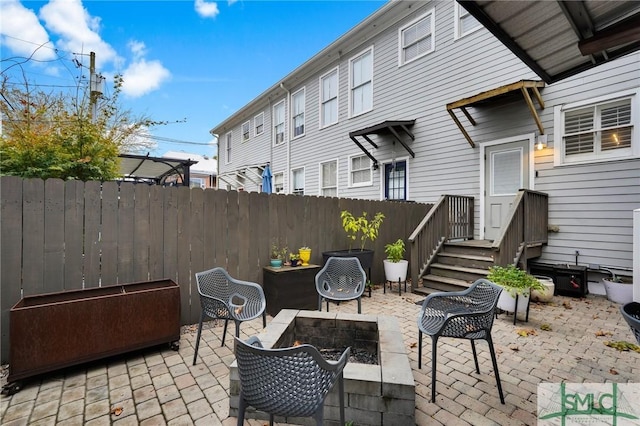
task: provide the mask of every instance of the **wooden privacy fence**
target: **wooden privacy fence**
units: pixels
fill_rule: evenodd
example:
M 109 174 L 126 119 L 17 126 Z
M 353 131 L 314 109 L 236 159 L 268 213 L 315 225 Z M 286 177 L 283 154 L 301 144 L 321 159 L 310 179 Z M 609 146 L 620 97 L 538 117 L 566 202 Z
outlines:
M 143 184 L 92 181 L 88 182 L 32 179 L 3 176 L 0 180 L 1 215 L 0 238 L 1 344 L 2 362 L 8 362 L 9 344 L 9 310 L 23 296 L 83 288 L 168 278 L 180 284 L 182 325 L 198 323 L 200 308 L 194 273 L 221 265 L 234 277 L 262 284 L 262 268 L 268 264 L 271 244 L 276 239 L 295 253 L 302 245 L 312 248 L 312 263 L 322 263 L 322 251 L 346 249 L 349 244 L 341 225 L 340 212 L 347 209 L 358 217 L 364 210 L 371 216 L 380 211 L 387 216 L 380 229 L 379 238 L 366 246 L 375 250 L 371 281 L 378 284 L 384 280 L 382 264 L 384 245 L 400 238 L 406 239 L 432 206 L 427 204 L 287 195 L 277 195 L 196 188 L 151 186 Z

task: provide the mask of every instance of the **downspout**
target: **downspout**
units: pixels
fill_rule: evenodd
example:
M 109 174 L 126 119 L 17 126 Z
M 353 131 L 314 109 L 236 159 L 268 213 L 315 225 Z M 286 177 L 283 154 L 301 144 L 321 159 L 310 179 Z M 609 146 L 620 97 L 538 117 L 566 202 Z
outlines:
M 287 179 L 284 181 L 290 183 L 291 178 L 290 169 L 291 148 L 290 139 L 290 122 L 289 117 L 291 112 L 290 103 L 290 91 L 286 88 L 281 81 L 280 86 L 287 94 L 285 105 L 285 122 L 285 136 L 287 147 L 286 172 Z M 290 185 L 288 185 L 287 188 L 288 190 L 284 193 L 291 193 Z

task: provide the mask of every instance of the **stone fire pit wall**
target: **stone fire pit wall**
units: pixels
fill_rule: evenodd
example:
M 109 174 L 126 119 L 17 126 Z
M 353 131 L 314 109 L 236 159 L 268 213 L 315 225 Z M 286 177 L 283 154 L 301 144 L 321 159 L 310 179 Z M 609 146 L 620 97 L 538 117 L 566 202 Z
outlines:
M 400 329 L 396 317 L 293 310 L 281 310 L 279 314 L 270 322 L 264 332 L 258 335 L 264 346 L 268 348 L 283 347 L 289 345 L 294 335 L 305 329 L 312 328 L 311 334 L 330 336 L 330 334 L 359 336 L 360 343 L 367 345 L 376 338 L 374 332 L 377 328 L 377 349 L 379 365 L 348 363 L 344 369 L 345 389 L 345 420 L 357 425 L 415 424 L 415 384 Z M 325 402 L 324 425 L 339 425 L 339 402 L 336 385 Z M 236 361 L 230 366 L 230 416 L 237 416 L 240 385 Z M 277 422 L 305 425 L 315 424 L 311 418 L 276 418 Z M 268 415 L 249 407 L 245 418 L 268 419 Z M 308 343 L 310 340 L 296 334 L 295 339 Z M 318 328 L 325 332 L 318 333 Z M 355 332 L 345 330 L 359 330 Z

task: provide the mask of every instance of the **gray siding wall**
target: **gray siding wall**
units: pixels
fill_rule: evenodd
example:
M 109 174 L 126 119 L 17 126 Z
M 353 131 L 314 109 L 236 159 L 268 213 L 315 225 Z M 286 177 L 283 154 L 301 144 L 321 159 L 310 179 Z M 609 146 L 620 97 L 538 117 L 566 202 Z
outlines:
M 383 167 L 374 172 L 372 186 L 348 188 L 349 156 L 362 154 L 348 136 L 349 132 L 377 124 L 386 120 L 417 120 L 412 130 L 417 140 L 409 144 L 417 156 L 413 158 L 397 143 L 394 157 L 408 160 L 408 199 L 433 204 L 442 193 L 481 197 L 480 146 L 500 139 L 539 133 L 523 98 L 468 109 L 478 124 L 472 127 L 460 113 L 459 118 L 477 145 L 474 149 L 469 145 L 446 111 L 446 104 L 488 90 L 524 79 L 539 78 L 484 28 L 458 39 L 454 38 L 454 2 L 418 2 L 398 19 L 378 24 L 379 32 L 367 39 L 356 38 L 335 60 L 312 73 L 297 77 L 295 72 L 288 76 L 290 94 L 305 86 L 305 135 L 291 140 L 288 125 L 285 145 L 271 148 L 271 107 L 282 99 L 289 100 L 285 91 L 279 88 L 264 94 L 265 104 L 248 114 L 252 122 L 252 139 L 234 151 L 238 161 L 231 165 L 220 165 L 221 174 L 239 166 L 271 161 L 273 172 L 286 171 L 285 178 L 288 184 L 288 169 L 305 167 L 305 195 L 319 195 L 319 163 L 338 158 L 338 193 L 340 197 L 382 199 Z M 594 263 L 622 269 L 631 267 L 632 209 L 640 207 L 640 159 L 634 159 L 570 166 L 553 166 L 554 106 L 570 103 L 640 86 L 640 54 L 634 54 L 542 89 L 545 109 L 539 112 L 548 138 L 548 149 L 534 152 L 535 171 L 534 188 L 550 195 L 550 223 L 559 226 L 560 232 L 551 234 L 542 259 L 554 263 L 573 263 L 578 249 L 580 264 Z M 348 117 L 349 59 L 373 46 L 374 70 L 374 110 L 356 117 Z M 431 9 L 435 10 L 435 51 L 406 65 L 398 66 L 398 29 Z M 326 128 L 319 129 L 319 77 L 339 66 L 339 123 Z M 391 142 L 373 137 L 380 148 L 369 150 L 382 165 L 393 157 Z M 259 138 L 253 138 L 253 117 L 261 111 L 265 111 L 265 133 Z M 248 117 L 233 117 L 228 122 L 239 142 L 241 125 Z M 476 202 L 476 236 L 480 235 L 480 203 Z M 287 165 L 287 149 L 291 160 Z

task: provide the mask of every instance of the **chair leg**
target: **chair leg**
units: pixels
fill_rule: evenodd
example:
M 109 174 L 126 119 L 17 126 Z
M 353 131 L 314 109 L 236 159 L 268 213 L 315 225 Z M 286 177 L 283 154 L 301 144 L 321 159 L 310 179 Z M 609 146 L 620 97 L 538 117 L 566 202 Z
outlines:
M 326 303 L 326 311 L 329 312 L 329 300 L 327 299 L 325 299 Z
M 229 319 L 225 319 L 225 322 L 223 332 L 222 341 L 221 346 L 224 346 L 224 344 L 226 336 L 228 324 Z
M 204 310 L 201 314 L 198 330 L 197 334 L 195 351 L 193 361 L 193 365 L 196 365 L 196 361 L 198 352 L 201 333 L 203 325 L 204 315 Z
M 419 329 L 419 333 L 418 352 L 418 363 L 419 369 L 421 369 L 422 351 L 422 333 Z
M 437 354 L 437 338 L 431 335 L 432 339 L 432 403 L 435 403 L 436 387 L 436 376 Z
M 263 328 L 266 328 L 266 311 L 267 310 L 263 311 Z
M 491 356 L 496 379 L 496 381 L 499 393 L 501 404 L 505 404 L 503 392 L 499 375 L 497 361 L 493 344 L 492 339 L 489 334 L 486 339 L 488 344 Z
M 270 418 L 269 422 L 270 426 L 273 426 L 274 424 L 274 415 L 272 414 L 269 415 Z
M 357 300 L 358 308 L 358 313 L 361 314 L 361 300 L 360 296 Z
M 319 295 L 318 298 L 318 311 L 322 312 L 322 296 Z
M 235 320 L 234 319 L 235 323 L 235 335 L 238 339 L 240 336 L 239 334 L 240 330 L 241 321 Z
M 244 398 L 242 391 L 240 391 L 239 400 L 238 414 L 237 421 L 237 426 L 243 426 L 245 414 L 245 409 L 246 411 L 247 404 Z
M 475 364 L 476 370 L 477 373 L 480 374 L 479 366 L 478 362 L 476 349 L 474 340 L 470 340 Z

